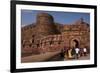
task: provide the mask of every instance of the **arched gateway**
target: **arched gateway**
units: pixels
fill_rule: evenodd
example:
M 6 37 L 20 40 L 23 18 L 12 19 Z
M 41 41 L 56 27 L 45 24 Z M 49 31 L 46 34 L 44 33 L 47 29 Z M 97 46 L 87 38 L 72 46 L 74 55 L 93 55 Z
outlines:
M 73 48 L 80 47 L 80 44 L 79 39 L 71 39 L 70 43 L 70 47 Z

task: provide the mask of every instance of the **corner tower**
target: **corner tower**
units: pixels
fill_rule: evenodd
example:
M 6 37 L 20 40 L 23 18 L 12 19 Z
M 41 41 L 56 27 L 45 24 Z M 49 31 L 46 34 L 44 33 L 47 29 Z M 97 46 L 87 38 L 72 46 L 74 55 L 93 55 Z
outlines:
M 37 32 L 36 34 L 39 36 L 44 36 L 56 34 L 58 33 L 58 30 L 57 30 L 55 25 L 54 22 L 53 16 L 49 15 L 51 14 L 45 13 L 41 13 L 37 14 L 36 24 L 36 28 Z

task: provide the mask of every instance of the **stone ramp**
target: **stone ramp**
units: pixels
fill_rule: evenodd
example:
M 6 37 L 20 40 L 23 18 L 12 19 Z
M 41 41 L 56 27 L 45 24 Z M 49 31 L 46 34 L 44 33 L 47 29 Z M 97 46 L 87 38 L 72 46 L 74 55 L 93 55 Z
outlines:
M 21 58 L 21 62 L 23 63 L 32 62 L 37 62 L 46 61 L 59 54 L 60 54 L 61 51 L 56 51 L 58 52 L 48 52 L 43 54 L 35 55 L 24 57 Z

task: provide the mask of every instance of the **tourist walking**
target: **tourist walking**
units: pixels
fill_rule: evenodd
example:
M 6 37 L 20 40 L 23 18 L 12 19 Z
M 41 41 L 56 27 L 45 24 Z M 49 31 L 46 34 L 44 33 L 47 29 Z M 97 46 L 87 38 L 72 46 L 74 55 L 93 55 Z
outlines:
M 65 60 L 69 58 L 69 53 L 68 55 L 69 49 L 70 48 L 66 47 L 66 52 L 65 50 L 64 58 Z
M 83 48 L 80 48 L 80 57 L 84 55 Z
M 71 54 L 73 57 L 74 58 L 75 58 L 76 52 L 75 53 L 75 48 L 72 48 Z
M 87 49 L 85 48 L 83 48 L 84 56 L 88 55 L 87 54 Z
M 60 54 L 63 59 L 64 57 L 64 53 L 65 55 L 64 49 L 61 49 L 61 53 Z
M 79 57 L 79 53 L 80 49 L 79 48 L 75 48 L 75 54 L 76 52 L 75 58 L 78 59 Z

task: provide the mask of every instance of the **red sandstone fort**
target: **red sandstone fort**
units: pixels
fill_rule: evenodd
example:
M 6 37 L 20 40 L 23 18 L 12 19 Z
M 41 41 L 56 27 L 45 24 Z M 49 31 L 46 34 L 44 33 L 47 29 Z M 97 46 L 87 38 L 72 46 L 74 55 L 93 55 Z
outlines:
M 90 48 L 90 25 L 88 23 L 84 22 L 83 18 L 81 18 L 75 22 L 72 22 L 72 24 L 63 24 L 55 23 L 53 16 L 47 13 L 39 13 L 38 15 L 37 13 L 36 23 L 33 23 L 29 25 L 22 27 L 21 28 L 21 44 L 22 56 L 27 56 L 33 54 L 38 54 L 46 52 L 51 52 L 60 50 L 65 47 L 69 49 L 70 48 L 77 47 L 81 48 L 85 47 Z M 66 20 L 68 19 L 63 19 Z

